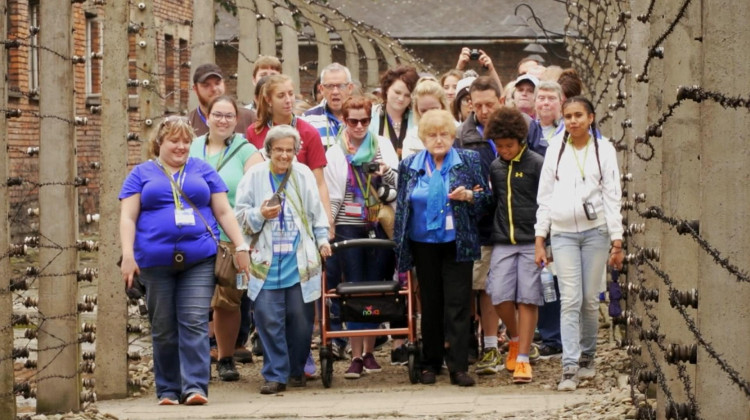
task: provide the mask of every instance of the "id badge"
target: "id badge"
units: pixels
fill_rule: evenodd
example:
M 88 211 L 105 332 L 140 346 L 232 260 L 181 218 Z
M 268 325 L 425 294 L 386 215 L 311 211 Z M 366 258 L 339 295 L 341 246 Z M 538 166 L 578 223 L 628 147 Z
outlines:
M 295 237 L 290 235 L 282 235 L 277 241 L 274 237 L 273 252 L 276 255 L 286 255 L 292 253 L 294 248 L 294 241 Z
M 346 216 L 357 217 L 361 217 L 363 213 L 362 205 L 358 203 L 344 203 L 344 211 Z
M 452 214 L 447 214 L 445 220 L 445 230 L 448 231 L 453 230 L 454 228 L 454 223 Z
M 195 216 L 192 208 L 185 209 L 175 209 L 175 221 L 177 226 L 191 226 L 195 225 Z

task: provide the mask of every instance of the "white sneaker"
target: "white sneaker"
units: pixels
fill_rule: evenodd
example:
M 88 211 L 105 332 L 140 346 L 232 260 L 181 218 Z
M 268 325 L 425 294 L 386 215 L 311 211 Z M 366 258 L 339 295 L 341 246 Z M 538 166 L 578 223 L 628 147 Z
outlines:
M 578 376 L 578 368 L 575 366 L 568 366 L 564 367 L 561 380 L 557 387 L 558 391 L 576 391 L 579 381 Z
M 595 377 L 596 372 L 595 368 L 595 364 L 594 357 L 586 354 L 582 354 L 579 361 L 579 367 L 577 376 L 581 379 L 589 379 Z

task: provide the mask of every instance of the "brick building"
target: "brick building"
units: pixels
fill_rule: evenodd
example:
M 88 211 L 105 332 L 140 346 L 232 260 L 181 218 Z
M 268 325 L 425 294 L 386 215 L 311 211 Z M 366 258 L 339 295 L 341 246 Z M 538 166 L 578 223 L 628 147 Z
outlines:
M 9 42 L 15 40 L 14 47 L 7 49 L 7 110 L 21 109 L 21 117 L 7 119 L 7 136 L 3 139 L 9 153 L 9 177 L 21 177 L 25 182 L 18 186 L 9 187 L 11 227 L 15 235 L 25 234 L 36 230 L 37 220 L 27 214 L 27 209 L 38 207 L 38 190 L 35 186 L 38 176 L 38 158 L 33 149 L 39 146 L 39 94 L 39 72 L 48 70 L 39 68 L 39 58 L 38 31 L 45 27 L 39 18 L 40 0 L 8 0 L 6 38 Z M 80 220 L 85 231 L 85 214 L 98 213 L 98 178 L 96 164 L 99 160 L 99 143 L 102 135 L 97 107 L 101 105 L 102 62 L 107 58 L 102 44 L 103 6 L 90 0 L 82 3 L 72 2 L 74 24 L 73 31 L 73 55 L 86 58 L 84 63 L 74 64 L 75 85 L 75 116 L 87 118 L 87 124 L 76 127 L 77 176 L 89 178 L 88 185 L 78 188 Z M 166 112 L 172 113 L 186 111 L 190 89 L 190 35 L 192 15 L 192 1 L 180 0 L 154 0 L 154 11 L 156 23 L 158 66 L 151 78 L 164 98 Z M 130 52 L 129 78 L 134 79 L 136 75 L 135 59 L 137 42 L 145 35 L 144 28 L 134 26 L 121 29 L 129 32 Z M 131 87 L 129 106 L 130 131 L 137 133 L 141 124 L 137 104 L 138 87 Z M 141 142 L 130 142 L 129 164 L 139 162 Z M 131 10 L 131 21 L 137 20 Z

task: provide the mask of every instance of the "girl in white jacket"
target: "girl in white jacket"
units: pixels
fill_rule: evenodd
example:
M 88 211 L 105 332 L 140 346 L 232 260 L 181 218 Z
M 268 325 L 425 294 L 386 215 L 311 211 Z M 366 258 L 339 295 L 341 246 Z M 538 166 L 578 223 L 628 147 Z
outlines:
M 607 262 L 614 268 L 621 268 L 624 254 L 622 248 L 622 217 L 620 213 L 621 192 L 616 152 L 611 143 L 598 135 L 593 104 L 586 98 L 578 96 L 567 99 L 562 107 L 566 131 L 553 138 L 546 153 L 537 195 L 538 207 L 535 227 L 536 245 L 535 256 L 537 264 L 546 263 L 545 241 L 549 233 L 557 270 L 561 304 L 561 335 L 563 347 L 563 374 L 557 390 L 566 391 L 576 390 L 579 378 L 590 378 L 595 375 L 594 362 L 598 325 L 598 298 L 602 276 Z

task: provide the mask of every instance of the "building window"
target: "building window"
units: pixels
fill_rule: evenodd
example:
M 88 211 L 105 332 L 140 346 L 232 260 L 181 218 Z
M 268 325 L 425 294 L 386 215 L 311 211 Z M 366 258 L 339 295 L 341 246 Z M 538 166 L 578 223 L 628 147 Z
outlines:
M 95 16 L 91 16 L 87 15 L 86 20 L 86 57 L 85 71 L 86 79 L 86 95 L 99 95 L 101 92 L 102 70 L 102 62 L 101 58 L 102 48 L 102 29 L 99 19 Z
M 175 75 L 176 69 L 176 56 L 177 52 L 176 50 L 173 36 L 166 34 L 164 36 L 164 54 L 165 76 L 165 93 L 167 100 L 167 108 L 175 107 L 177 104 L 176 98 L 179 92 L 175 91 L 178 89 L 177 82 Z
M 187 40 L 181 38 L 179 41 L 179 78 L 180 100 L 179 104 L 180 110 L 186 111 L 188 108 L 188 99 L 191 85 L 190 72 L 190 48 Z
M 29 41 L 30 45 L 29 56 L 29 76 L 28 87 L 30 96 L 37 96 L 39 91 L 39 52 L 38 47 L 39 13 L 39 0 L 34 0 L 29 2 L 29 31 L 30 37 Z

